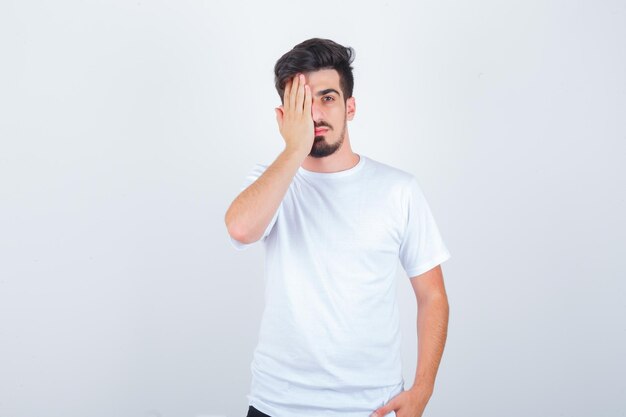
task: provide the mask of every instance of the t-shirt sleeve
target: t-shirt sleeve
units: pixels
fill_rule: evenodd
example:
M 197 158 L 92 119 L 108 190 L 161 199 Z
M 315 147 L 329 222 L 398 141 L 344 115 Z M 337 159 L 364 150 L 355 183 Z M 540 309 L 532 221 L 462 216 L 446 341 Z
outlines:
M 450 258 L 451 255 L 443 240 L 427 201 L 415 176 L 413 176 L 405 189 L 403 202 L 405 226 L 399 252 L 400 261 L 409 278 L 414 277 L 430 270 Z
M 257 163 L 248 174 L 245 178 L 239 192 L 241 192 L 257 180 L 263 173 L 268 166 L 267 165 L 259 164 Z M 267 227 L 259 241 L 265 240 L 272 230 L 280 212 L 282 208 L 282 201 Z M 234 248 L 238 250 L 243 250 L 254 244 L 258 241 L 249 243 L 243 243 L 233 238 L 232 236 L 228 235 L 230 241 Z

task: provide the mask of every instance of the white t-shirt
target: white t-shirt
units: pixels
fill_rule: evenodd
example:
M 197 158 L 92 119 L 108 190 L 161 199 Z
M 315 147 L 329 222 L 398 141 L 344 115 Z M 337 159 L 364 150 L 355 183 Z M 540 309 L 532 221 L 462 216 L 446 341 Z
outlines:
M 331 173 L 317 173 L 299 167 L 278 209 L 260 240 L 265 246 L 265 304 L 258 341 L 251 364 L 252 380 L 248 403 L 271 417 L 318 417 L 322 416 L 367 417 L 376 409 L 404 390 L 401 362 L 399 316 L 396 300 L 396 273 L 399 262 L 410 278 L 428 271 L 450 257 L 421 188 L 412 174 L 360 155 L 358 164 L 347 170 Z M 257 164 L 246 178 L 241 190 L 253 183 L 269 165 Z M 242 250 L 256 243 L 244 244 L 229 236 L 234 247 Z

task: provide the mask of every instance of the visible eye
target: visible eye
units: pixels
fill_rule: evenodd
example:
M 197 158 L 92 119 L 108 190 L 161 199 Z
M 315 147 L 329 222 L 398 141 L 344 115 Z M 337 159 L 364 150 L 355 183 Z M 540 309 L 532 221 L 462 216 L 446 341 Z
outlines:
M 334 98 L 331 96 L 324 96 L 322 99 L 322 101 L 334 101 Z M 328 99 L 327 98 L 331 100 L 326 100 L 324 99 Z

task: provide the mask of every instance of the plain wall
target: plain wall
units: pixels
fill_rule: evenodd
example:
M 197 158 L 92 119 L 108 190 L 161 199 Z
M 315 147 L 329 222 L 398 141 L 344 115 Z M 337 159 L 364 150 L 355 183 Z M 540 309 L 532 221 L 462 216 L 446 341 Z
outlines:
M 363 2 L 119 1 L 2 1 L 0 9 L 0 416 L 127 417 L 240 417 L 246 414 L 252 354 L 257 338 L 263 304 L 263 245 L 239 253 L 229 244 L 223 215 L 255 162 L 271 163 L 283 148 L 273 109 L 281 103 L 273 85 L 273 65 L 282 54 L 309 37 L 324 37 L 354 47 L 356 117 L 348 126 L 354 151 L 417 175 L 453 257 L 442 265 L 451 309 L 448 338 L 434 394 L 423 416 L 551 416 L 625 416 L 626 358 L 625 203 L 626 177 L 626 4 L 622 1 L 398 1 Z M 416 304 L 408 279 L 400 268 L 398 292 L 402 321 L 405 386 L 411 387 L 416 363 Z

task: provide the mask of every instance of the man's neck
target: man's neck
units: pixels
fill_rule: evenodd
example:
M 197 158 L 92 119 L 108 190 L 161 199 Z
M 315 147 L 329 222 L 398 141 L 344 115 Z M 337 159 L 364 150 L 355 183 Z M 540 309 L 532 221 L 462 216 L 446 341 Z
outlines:
M 355 153 L 348 147 L 342 146 L 342 149 L 327 157 L 317 158 L 311 156 L 307 156 L 301 166 L 305 169 L 309 171 L 324 173 L 330 173 L 342 171 L 352 168 L 358 164 L 360 160 L 359 154 Z

